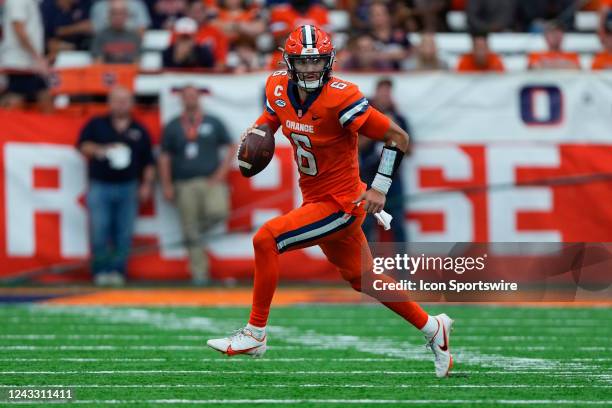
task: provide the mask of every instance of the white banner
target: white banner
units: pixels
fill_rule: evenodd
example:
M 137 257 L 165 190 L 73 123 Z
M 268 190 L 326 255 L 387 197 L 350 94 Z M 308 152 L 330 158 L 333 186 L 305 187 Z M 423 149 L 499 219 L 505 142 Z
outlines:
M 608 144 L 612 142 L 612 73 L 562 73 L 541 72 L 525 74 L 484 75 L 431 73 L 398 74 L 390 76 L 394 83 L 394 95 L 398 109 L 410 122 L 416 143 L 442 142 L 465 143 L 502 142 L 594 142 Z M 202 100 L 206 110 L 221 117 L 236 137 L 259 116 L 263 108 L 263 88 L 268 74 L 258 74 L 234 76 L 212 75 L 177 75 L 168 74 L 155 80 L 155 89 L 160 89 L 162 118 L 164 122 L 181 111 L 180 99 L 169 91 L 185 84 L 193 84 L 211 93 Z M 377 75 L 337 74 L 342 78 L 358 84 L 365 96 L 372 96 L 376 82 L 382 77 Z M 152 84 L 145 78 L 139 81 L 141 91 L 152 91 Z

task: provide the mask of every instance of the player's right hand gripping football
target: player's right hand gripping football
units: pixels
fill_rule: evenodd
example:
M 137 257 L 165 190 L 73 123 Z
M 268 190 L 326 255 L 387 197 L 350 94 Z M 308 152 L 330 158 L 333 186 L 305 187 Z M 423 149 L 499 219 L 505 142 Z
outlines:
M 359 196 L 359 198 L 352 202 L 359 205 L 363 200 L 364 204 L 364 208 L 367 213 L 374 214 L 381 212 L 385 206 L 386 198 L 385 194 L 382 193 L 377 190 L 370 188 Z

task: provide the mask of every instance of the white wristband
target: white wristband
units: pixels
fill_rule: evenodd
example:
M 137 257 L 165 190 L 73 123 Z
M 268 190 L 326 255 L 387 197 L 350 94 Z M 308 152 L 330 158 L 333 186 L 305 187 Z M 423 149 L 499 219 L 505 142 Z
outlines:
M 372 183 L 371 184 L 371 188 L 372 188 L 386 195 L 391 185 L 392 181 L 392 179 L 379 173 L 377 173 Z

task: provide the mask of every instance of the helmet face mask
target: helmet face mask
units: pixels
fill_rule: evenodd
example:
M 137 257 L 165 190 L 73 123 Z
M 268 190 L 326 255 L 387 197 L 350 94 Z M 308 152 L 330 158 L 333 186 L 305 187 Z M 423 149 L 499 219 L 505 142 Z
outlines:
M 287 68 L 290 79 L 294 82 L 302 89 L 308 92 L 313 92 L 320 88 L 328 81 L 331 76 L 332 67 L 335 57 L 335 52 L 328 34 L 316 27 L 311 25 L 305 25 L 298 28 L 291 33 L 287 39 L 284 50 L 283 55 Z
M 334 52 L 322 55 L 310 55 L 306 56 L 296 55 L 290 55 L 285 52 L 284 57 L 291 79 L 301 88 L 308 92 L 312 92 L 322 87 L 329 79 L 331 75 L 332 66 L 334 59 Z

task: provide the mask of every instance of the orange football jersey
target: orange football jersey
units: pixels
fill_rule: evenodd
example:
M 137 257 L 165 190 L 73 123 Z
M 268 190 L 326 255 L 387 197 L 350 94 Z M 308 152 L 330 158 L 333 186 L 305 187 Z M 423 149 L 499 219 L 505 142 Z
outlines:
M 276 71 L 268 79 L 266 85 L 266 107 L 262 116 L 257 120 L 257 124 L 267 123 L 272 126 L 273 133 L 281 125 L 283 134 L 292 145 L 300 176 L 299 182 L 305 204 L 330 199 L 336 201 L 349 213 L 355 206 L 350 202 L 355 199 L 365 190 L 365 185 L 360 181 L 358 158 L 358 130 L 367 122 L 375 121 L 374 126 L 368 125 L 368 129 L 377 129 L 375 135 L 367 134 L 371 138 L 382 139 L 390 125 L 389 119 L 371 107 L 356 85 L 332 76 L 319 90 L 308 95 L 307 99 L 302 103 L 298 94 L 297 85 L 290 80 L 286 71 Z

